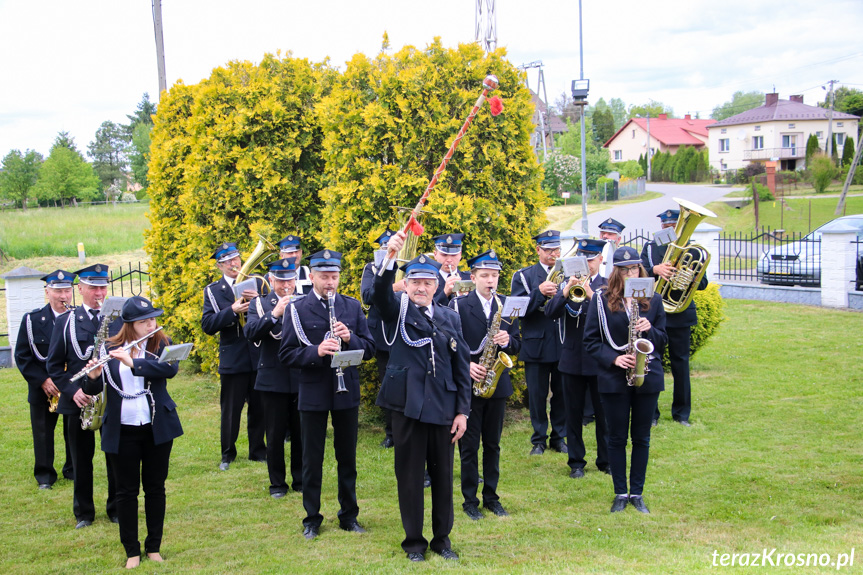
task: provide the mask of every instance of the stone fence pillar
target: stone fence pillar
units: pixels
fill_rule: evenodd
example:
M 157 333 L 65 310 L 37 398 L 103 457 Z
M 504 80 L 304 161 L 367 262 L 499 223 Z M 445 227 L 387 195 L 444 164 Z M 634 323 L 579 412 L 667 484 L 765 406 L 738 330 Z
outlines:
M 703 222 L 696 227 L 691 237 L 692 242 L 699 244 L 703 247 L 710 253 L 711 257 L 707 270 L 707 277 L 709 281 L 716 281 L 720 269 L 719 264 L 719 245 L 720 233 L 723 229 L 713 225 Z
M 821 254 L 821 305 L 827 307 L 849 307 L 849 302 L 848 292 L 854 289 L 856 258 L 857 253 L 856 244 L 857 230 L 848 226 L 822 231 L 820 250 Z
M 42 308 L 45 304 L 45 297 L 44 284 L 39 278 L 46 274 L 43 272 L 25 267 L 20 267 L 1 276 L 5 280 L 6 296 L 6 313 L 11 356 L 8 366 L 11 366 L 14 360 L 14 349 L 21 321 L 24 314 L 36 308 Z

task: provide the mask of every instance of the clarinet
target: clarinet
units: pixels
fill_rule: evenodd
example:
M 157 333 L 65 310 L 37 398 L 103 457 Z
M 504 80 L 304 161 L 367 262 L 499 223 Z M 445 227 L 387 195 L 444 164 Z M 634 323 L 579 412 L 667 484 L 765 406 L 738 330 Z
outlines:
M 334 312 L 335 298 L 335 292 L 331 290 L 327 294 L 329 312 L 330 332 L 331 337 L 339 340 L 339 349 L 341 352 L 341 338 L 339 338 L 334 334 L 335 329 L 336 319 Z M 345 393 L 348 391 L 345 384 L 343 368 L 340 366 L 336 368 L 337 382 L 337 386 L 336 393 Z

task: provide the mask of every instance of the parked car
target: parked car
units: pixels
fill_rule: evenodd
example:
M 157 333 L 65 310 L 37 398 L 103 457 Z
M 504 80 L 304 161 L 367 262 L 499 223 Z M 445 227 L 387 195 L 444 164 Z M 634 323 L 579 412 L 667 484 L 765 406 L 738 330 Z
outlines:
M 863 242 L 863 214 L 845 216 L 832 220 L 799 239 L 792 240 L 766 250 L 757 265 L 757 275 L 760 282 L 772 285 L 796 285 L 820 287 L 821 279 L 821 235 L 823 231 L 844 227 L 851 227 L 857 229 L 857 239 Z

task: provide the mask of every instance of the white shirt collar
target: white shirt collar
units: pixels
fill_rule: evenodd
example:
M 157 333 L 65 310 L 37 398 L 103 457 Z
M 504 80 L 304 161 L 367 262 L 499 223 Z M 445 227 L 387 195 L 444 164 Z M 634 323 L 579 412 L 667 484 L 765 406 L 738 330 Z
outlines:
M 224 281 L 228 284 L 229 287 L 233 287 L 234 281 L 235 283 L 235 278 L 231 278 L 225 275 L 223 277 Z

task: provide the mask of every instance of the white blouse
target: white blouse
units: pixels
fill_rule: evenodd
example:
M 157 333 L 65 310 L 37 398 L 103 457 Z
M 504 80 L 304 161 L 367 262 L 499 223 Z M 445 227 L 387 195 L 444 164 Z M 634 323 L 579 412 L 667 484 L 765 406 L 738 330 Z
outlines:
M 121 407 L 121 425 L 140 426 L 151 423 L 151 410 L 147 395 L 143 394 L 133 399 L 123 399 Z M 145 378 L 132 375 L 132 368 L 120 362 L 119 371 L 122 389 L 126 393 L 132 395 L 140 393 L 145 389 Z M 145 357 L 144 350 L 136 346 L 129 352 L 132 359 Z

